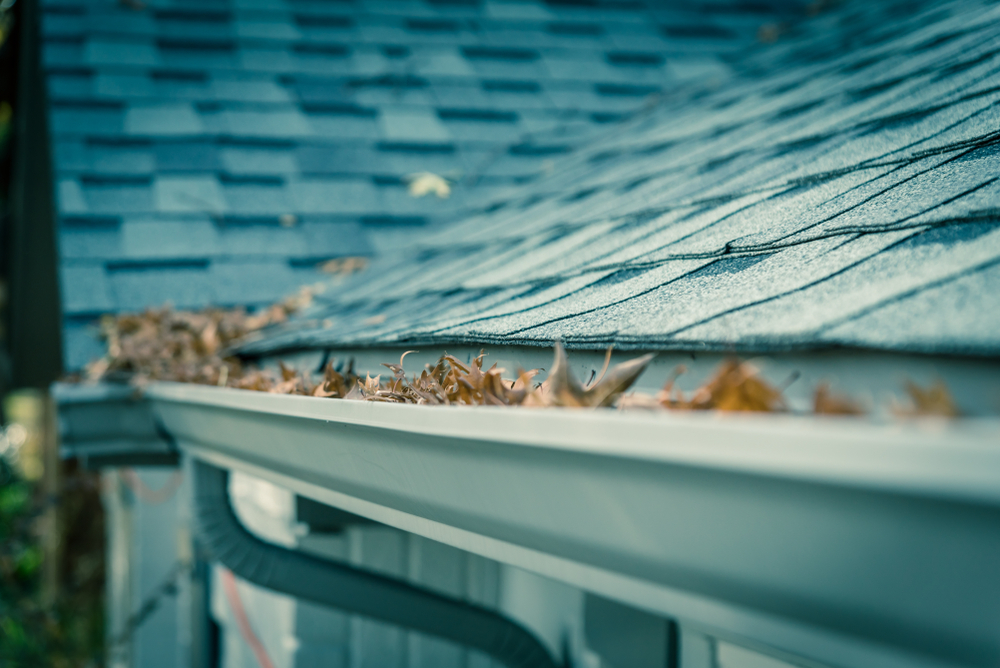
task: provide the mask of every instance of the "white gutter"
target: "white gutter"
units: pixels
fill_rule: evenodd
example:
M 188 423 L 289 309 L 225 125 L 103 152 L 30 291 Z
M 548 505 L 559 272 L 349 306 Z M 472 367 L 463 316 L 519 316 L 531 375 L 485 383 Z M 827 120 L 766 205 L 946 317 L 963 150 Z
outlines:
M 257 475 L 304 495 L 380 522 L 566 582 L 622 602 L 674 617 L 717 635 L 835 666 L 997 666 L 1000 662 L 1000 422 L 994 420 L 884 424 L 861 420 L 790 417 L 404 406 L 275 395 L 159 382 L 146 390 L 156 418 L 182 449 L 213 464 Z

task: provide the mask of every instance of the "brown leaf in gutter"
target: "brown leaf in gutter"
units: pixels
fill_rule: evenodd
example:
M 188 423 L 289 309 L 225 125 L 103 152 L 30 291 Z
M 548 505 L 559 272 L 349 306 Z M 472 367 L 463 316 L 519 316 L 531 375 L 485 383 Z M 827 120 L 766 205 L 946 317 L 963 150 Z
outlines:
M 140 385 L 155 379 L 270 390 L 275 386 L 259 375 L 244 380 L 242 364 L 234 358 L 222 358 L 222 352 L 243 337 L 264 327 L 285 321 L 291 313 L 307 306 L 311 299 L 311 291 L 303 290 L 284 302 L 251 315 L 242 309 L 207 309 L 197 312 L 175 311 L 168 307 L 147 310 L 141 313 L 102 317 L 100 325 L 101 333 L 107 344 L 107 355 L 86 366 L 85 375 L 90 380 L 126 380 Z
M 345 398 L 350 399 L 357 398 L 374 401 L 385 400 L 385 397 L 380 397 L 379 393 L 381 389 L 381 375 L 374 378 L 367 374 L 364 381 L 358 380 L 350 393 Z
M 671 374 L 656 398 L 659 406 L 668 408 L 681 407 L 685 400 L 682 392 L 676 386 L 676 381 L 682 374 L 686 373 L 687 369 L 684 365 L 678 365 Z
M 390 369 L 393 373 L 394 381 L 401 383 L 405 381 L 405 372 L 403 366 L 404 361 L 406 356 L 412 353 L 419 352 L 414 350 L 410 350 L 401 354 L 399 362 L 395 364 L 389 363 L 384 363 L 381 365 Z
M 342 374 L 331 360 L 324 368 L 324 379 L 312 391 L 312 396 L 332 398 L 345 398 L 357 382 L 358 378 L 353 372 L 353 364 L 349 364 Z
M 258 370 L 254 370 L 246 374 L 229 382 L 227 386 L 248 390 L 263 392 L 268 392 L 273 387 L 275 382 L 273 377 L 262 371 Z
M 611 407 L 637 379 L 648 366 L 656 354 L 650 354 L 615 365 L 589 386 L 583 386 L 570 369 L 567 356 L 561 342 L 557 341 L 555 347 L 555 359 L 549 376 L 536 393 L 529 394 L 525 405 L 573 407 Z M 610 358 L 609 354 L 605 366 L 606 370 Z
M 786 410 L 781 391 L 760 378 L 758 369 L 751 364 L 735 359 L 723 363 L 714 376 L 688 398 L 674 389 L 675 375 L 667 384 L 661 394 L 661 403 L 664 407 L 697 410 L 713 410 L 747 412 L 778 412 Z
M 911 381 L 907 381 L 905 388 L 911 402 L 911 406 L 894 406 L 894 413 L 905 416 L 922 416 L 959 417 L 961 414 L 950 393 L 943 381 L 939 379 L 925 389 Z
M 656 397 L 640 393 L 624 395 L 653 360 L 650 354 L 613 366 L 609 348 L 602 371 L 589 384 L 582 384 L 572 372 L 563 345 L 556 343 L 552 368 L 547 380 L 539 386 L 532 386 L 537 370 L 518 372 L 516 380 L 505 378 L 496 364 L 484 369 L 484 352 L 467 363 L 447 353 L 408 380 L 403 367 L 405 352 L 397 363 L 385 363 L 393 377 L 358 378 L 353 369 L 327 364 L 318 384 L 309 375 L 278 362 L 279 377 L 270 372 L 245 366 L 240 359 L 222 357 L 236 342 L 266 326 L 285 322 L 291 314 L 310 305 L 313 290 L 306 289 L 281 303 L 249 315 L 244 309 L 207 309 L 196 312 L 174 311 L 168 307 L 102 318 L 100 327 L 107 345 L 107 354 L 86 367 L 87 379 L 128 380 L 140 388 L 154 379 L 195 383 L 275 393 L 384 402 L 434 405 L 603 407 L 771 412 L 788 410 L 780 389 L 766 382 L 754 366 L 736 359 L 725 361 L 713 376 L 689 396 L 675 387 L 676 378 L 685 370 L 680 366 Z M 909 406 L 894 406 L 895 413 L 910 416 L 933 415 L 951 417 L 961 414 L 943 382 L 938 381 L 926 389 L 908 382 Z M 833 394 L 826 385 L 817 386 L 813 402 L 814 414 L 863 415 L 864 407 L 849 398 Z
M 283 362 L 279 361 L 279 369 L 282 377 L 282 381 L 287 382 L 295 380 L 298 375 L 298 372 L 286 366 Z
M 655 357 L 654 352 L 646 355 L 615 365 L 602 379 L 587 389 L 588 401 L 590 405 L 601 407 L 612 406 L 624 392 L 628 390 L 645 370 Z
M 483 371 L 484 356 L 483 352 L 468 365 L 449 354 L 442 355 L 434 366 L 429 365 L 419 374 L 407 379 L 402 362 L 411 351 L 406 351 L 397 364 L 383 363 L 393 374 L 392 378 L 383 382 L 380 377 L 354 381 L 349 392 L 343 394 L 338 391 L 338 395 L 350 399 L 381 402 L 444 405 L 475 405 L 508 406 L 522 405 L 534 391 L 530 387 L 530 381 L 537 372 L 521 372 L 517 381 L 502 378 L 503 370 L 494 365 Z M 331 385 L 328 379 L 326 389 Z
M 866 411 L 860 404 L 849 397 L 832 393 L 828 384 L 824 383 L 818 386 L 814 394 L 813 410 L 815 414 L 836 415 L 863 415 Z

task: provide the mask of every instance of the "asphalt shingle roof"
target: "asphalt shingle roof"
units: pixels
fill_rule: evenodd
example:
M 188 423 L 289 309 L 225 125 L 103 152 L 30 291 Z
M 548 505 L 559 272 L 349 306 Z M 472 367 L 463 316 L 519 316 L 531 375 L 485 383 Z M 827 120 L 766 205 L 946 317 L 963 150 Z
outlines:
M 429 223 L 454 214 L 463 204 L 491 199 L 500 189 L 548 173 L 554 161 L 650 102 L 650 95 L 684 86 L 690 79 L 725 81 L 762 24 L 794 13 L 795 2 L 696 4 L 678 8 L 631 0 L 327 0 L 152 0 L 139 4 L 108 0 L 43 0 L 42 53 L 47 79 L 58 208 L 67 367 L 76 368 L 98 351 L 86 329 L 97 314 L 171 302 L 178 307 L 268 303 L 316 278 L 315 265 L 326 258 L 373 254 L 393 229 Z M 458 181 L 452 199 L 408 197 L 404 177 L 426 170 Z
M 243 349 L 250 355 L 290 348 L 469 343 L 546 345 L 558 337 L 574 347 L 766 351 L 843 346 L 944 354 L 1000 356 L 1000 5 L 963 0 L 928 4 L 846 2 L 826 11 L 776 43 L 744 56 L 726 86 L 690 86 L 558 160 L 551 171 L 534 182 L 511 189 L 487 206 L 466 205 L 452 226 L 428 232 L 402 254 L 386 254 L 366 273 L 327 290 L 301 321 Z

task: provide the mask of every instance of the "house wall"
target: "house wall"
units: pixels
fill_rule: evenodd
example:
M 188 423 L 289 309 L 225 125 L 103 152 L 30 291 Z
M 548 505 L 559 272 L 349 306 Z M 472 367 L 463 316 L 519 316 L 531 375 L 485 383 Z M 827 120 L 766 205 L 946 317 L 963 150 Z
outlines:
M 166 468 L 132 468 L 139 487 L 129 485 L 121 469 L 108 469 L 102 476 L 104 506 L 107 514 L 107 636 L 110 650 L 107 664 L 109 668 L 193 668 L 190 653 L 190 613 L 188 607 L 190 587 L 186 575 L 179 567 L 189 551 L 185 546 L 188 524 L 185 520 L 187 485 L 175 487 L 173 479 L 177 470 Z M 155 492 L 173 491 L 157 498 Z M 143 492 L 154 492 L 145 499 Z

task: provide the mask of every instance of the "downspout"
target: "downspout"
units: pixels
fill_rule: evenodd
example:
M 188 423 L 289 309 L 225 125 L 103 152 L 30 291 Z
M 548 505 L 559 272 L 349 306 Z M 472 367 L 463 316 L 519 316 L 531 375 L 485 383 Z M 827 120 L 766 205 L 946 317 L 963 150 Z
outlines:
M 558 668 L 558 664 L 535 636 L 518 623 L 492 610 L 445 596 L 409 583 L 343 564 L 325 560 L 265 542 L 248 532 L 235 515 L 228 492 L 228 471 L 195 459 L 193 466 L 195 516 L 200 539 L 216 559 L 240 578 L 271 590 L 433 636 L 483 652 L 510 668 Z

